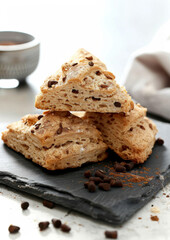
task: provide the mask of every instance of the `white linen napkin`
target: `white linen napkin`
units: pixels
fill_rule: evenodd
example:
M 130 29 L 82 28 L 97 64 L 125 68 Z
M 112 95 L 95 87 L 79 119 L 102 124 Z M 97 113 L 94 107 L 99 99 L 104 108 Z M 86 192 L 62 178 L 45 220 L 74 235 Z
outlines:
M 125 81 L 125 86 L 130 95 L 138 102 L 145 107 L 147 107 L 149 112 L 159 115 L 170 120 L 170 21 L 159 30 L 155 37 L 150 44 L 134 53 L 131 57 L 128 64 L 123 77 Z

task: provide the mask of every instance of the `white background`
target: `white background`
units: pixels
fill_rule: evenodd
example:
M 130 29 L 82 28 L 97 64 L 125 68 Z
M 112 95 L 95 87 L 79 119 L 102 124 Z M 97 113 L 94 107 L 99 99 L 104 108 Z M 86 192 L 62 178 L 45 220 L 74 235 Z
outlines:
M 16 30 L 31 33 L 35 35 L 40 39 L 41 45 L 41 54 L 39 66 L 35 72 L 27 79 L 29 87 L 22 89 L 4 90 L 0 89 L 0 122 L 17 120 L 25 114 L 38 111 L 34 107 L 34 99 L 36 94 L 39 90 L 39 86 L 48 75 L 56 71 L 60 66 L 64 62 L 79 48 L 82 47 L 90 51 L 101 59 L 116 76 L 118 82 L 123 83 L 121 76 L 131 53 L 149 42 L 161 25 L 169 19 L 170 15 L 170 1 L 162 0 L 145 0 L 141 1 L 133 0 L 89 0 L 83 1 L 79 0 L 45 1 L 38 1 L 34 0 L 24 1 L 4 1 L 0 0 L 0 30 Z M 1 230 L 1 239 L 24 239 L 54 239 L 89 239 L 93 240 L 104 239 L 104 231 L 107 229 L 118 229 L 119 239 L 156 239 L 170 239 L 170 216 L 169 212 L 170 200 L 164 196 L 162 190 L 154 200 L 149 203 L 124 225 L 118 228 L 102 222 L 98 222 L 73 212 L 66 217 L 67 209 L 56 207 L 53 211 L 42 206 L 42 201 L 36 198 L 15 191 L 1 186 L 0 200 Z M 72 228 L 71 234 L 64 234 L 50 226 L 49 230 L 40 233 L 37 226 L 39 221 L 49 221 L 54 217 L 61 218 L 63 222 L 67 222 Z M 150 219 L 150 214 L 151 203 L 160 208 L 159 222 L 152 222 Z M 11 224 L 15 224 L 21 227 L 20 233 L 16 235 L 8 235 L 8 227 Z M 20 208 L 20 203 L 27 199 L 30 203 L 30 207 L 28 211 L 22 212 Z M 170 194 L 170 186 L 163 191 Z M 142 217 L 141 221 L 137 217 Z

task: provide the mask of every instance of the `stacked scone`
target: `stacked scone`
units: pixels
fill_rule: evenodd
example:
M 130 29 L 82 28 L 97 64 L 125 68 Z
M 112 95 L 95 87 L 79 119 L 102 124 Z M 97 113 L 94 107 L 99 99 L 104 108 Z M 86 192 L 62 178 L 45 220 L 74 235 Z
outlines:
M 130 160 L 140 164 L 145 161 L 151 153 L 154 144 L 157 131 L 155 124 L 146 117 L 146 109 L 139 105 L 134 104 L 124 87 L 120 87 L 115 81 L 115 77 L 100 60 L 90 53 L 83 49 L 79 49 L 71 59 L 66 63 L 53 75 L 46 79 L 41 87 L 41 92 L 36 98 L 35 104 L 36 108 L 48 110 L 41 115 L 28 115 L 24 117 L 19 121 L 8 125 L 8 130 L 2 133 L 2 139 L 7 145 L 16 151 L 21 153 L 27 158 L 32 159 L 32 161 L 50 170 L 78 167 L 87 162 L 96 162 L 104 160 L 107 156 L 106 151 L 108 147 L 114 150 L 119 156 L 125 160 Z M 82 119 L 69 111 L 86 111 L 85 115 Z

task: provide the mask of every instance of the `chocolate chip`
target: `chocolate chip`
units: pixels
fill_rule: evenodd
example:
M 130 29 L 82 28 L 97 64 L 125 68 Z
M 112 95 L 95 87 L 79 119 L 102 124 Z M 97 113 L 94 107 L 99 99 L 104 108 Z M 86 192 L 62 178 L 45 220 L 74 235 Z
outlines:
M 103 88 L 108 88 L 108 85 L 104 84 L 101 84 L 100 87 Z
M 38 130 L 41 124 L 42 123 L 37 123 L 33 126 L 35 126 L 35 130 Z
M 114 102 L 115 107 L 121 107 L 121 103 L 119 102 Z
M 105 231 L 105 236 L 106 238 L 117 239 L 118 235 L 117 231 Z
M 130 148 L 126 145 L 122 145 L 122 151 L 124 151 Z
M 129 171 L 132 170 L 134 168 L 135 164 L 134 162 L 129 162 L 131 163 L 126 163 L 124 166 L 128 172 Z
M 116 180 L 112 180 L 110 184 L 112 188 L 113 187 L 123 187 L 123 183 L 119 180 L 115 181 Z
M 58 129 L 56 132 L 58 135 L 62 133 L 62 129 L 63 129 L 61 122 Z
M 99 177 L 91 177 L 90 176 L 89 181 L 92 181 L 96 183 L 94 184 L 98 184 L 104 181 Z
M 99 171 L 98 169 L 95 173 L 95 177 L 97 177 L 104 178 L 106 175 L 105 176 L 106 172 L 104 171 L 99 169 Z
M 90 181 L 88 184 L 88 188 L 89 192 L 95 192 L 96 191 L 96 187 L 93 181 Z
M 92 97 L 92 100 L 96 101 L 100 101 L 101 99 L 102 98 L 98 98 Z
M 143 130 L 145 130 L 144 126 L 140 125 L 138 126 Z
M 43 221 L 45 222 L 40 222 L 38 225 L 40 229 L 40 231 L 43 231 L 48 228 L 49 224 L 49 222 L 47 221 Z
M 155 143 L 156 144 L 160 146 L 162 146 L 164 144 L 164 140 L 160 138 L 158 138 Z
M 72 66 L 75 66 L 79 63 L 73 63 Z
M 66 224 L 62 224 L 61 227 L 61 231 L 69 233 L 67 232 L 70 232 L 71 228 L 67 225 Z
M 62 81 L 63 79 L 63 83 L 64 81 L 65 83 L 66 77 L 63 77 Z
M 8 229 L 11 234 L 18 233 L 18 232 L 20 229 L 20 227 L 14 225 L 10 225 Z
M 94 64 L 92 61 L 88 63 L 90 65 L 88 66 L 93 66 Z
M 103 74 L 99 71 L 96 71 L 95 74 L 99 76 L 99 75 Z
M 114 164 L 114 168 L 116 172 L 126 172 L 126 168 L 120 164 L 119 163 L 115 163 L 117 164 Z
M 133 127 L 132 126 L 129 130 L 129 131 L 133 131 Z
M 22 202 L 21 204 L 21 208 L 24 210 L 28 209 L 29 205 L 29 203 L 27 202 Z
M 62 224 L 62 222 L 58 219 L 52 219 L 52 223 L 55 228 L 60 228 Z
M 34 132 L 33 128 L 31 131 L 32 135 Z
M 43 206 L 44 206 L 51 209 L 55 207 L 55 204 L 52 202 L 45 200 L 43 200 Z
M 149 126 L 152 131 L 153 129 L 153 127 L 151 123 L 150 122 Z
M 39 115 L 38 118 L 39 121 L 43 116 L 44 115 Z
M 48 87 L 51 88 L 53 86 L 51 85 L 55 85 L 59 82 L 53 80 L 52 81 L 48 81 Z
M 99 183 L 98 187 L 103 190 L 105 191 L 109 191 L 110 189 L 110 184 L 108 183 Z
M 106 76 L 106 78 L 111 79 L 113 78 L 108 75 L 104 75 Z
M 88 170 L 84 172 L 84 177 L 88 178 L 91 177 L 92 174 L 90 170 Z
M 74 89 L 72 89 L 72 93 L 78 94 L 80 92 L 78 90 Z
M 91 56 L 85 58 L 88 60 L 93 60 L 93 57 Z

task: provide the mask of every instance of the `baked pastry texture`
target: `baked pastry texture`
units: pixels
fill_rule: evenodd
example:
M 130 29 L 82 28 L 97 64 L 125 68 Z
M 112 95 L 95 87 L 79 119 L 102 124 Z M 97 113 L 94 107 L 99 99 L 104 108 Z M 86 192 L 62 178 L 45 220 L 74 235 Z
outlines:
M 90 162 L 96 162 L 104 160 L 107 156 L 106 150 L 107 146 L 103 141 L 100 132 L 93 126 L 80 118 L 77 117 L 68 112 L 51 112 L 47 111 L 41 115 L 28 115 L 24 117 L 19 121 L 8 125 L 8 129 L 2 133 L 2 139 L 6 145 L 18 152 L 22 153 L 26 158 L 30 159 L 34 162 L 49 170 L 53 170 L 60 169 L 80 167 L 83 163 Z
M 99 112 L 128 112 L 134 108 L 134 104 L 130 97 L 127 93 L 124 87 L 120 87 L 115 80 L 115 76 L 111 72 L 107 71 L 106 67 L 100 60 L 90 53 L 83 49 L 79 49 L 72 57 L 67 63 L 63 64 L 61 68 L 53 75 L 46 79 L 41 87 L 41 91 L 36 98 L 35 103 L 36 108 L 42 109 L 46 109 L 58 111 L 76 111 Z
M 157 132 L 156 126 L 151 120 L 146 117 L 146 108 L 144 108 L 138 104 L 135 104 L 134 110 L 127 114 L 119 113 L 120 114 L 108 113 L 101 114 L 99 113 L 86 113 L 83 119 L 89 119 L 90 123 L 93 123 L 97 128 L 97 129 L 101 131 L 104 141 L 108 146 L 110 148 L 116 152 L 121 158 L 125 160 L 129 160 L 133 161 L 137 163 L 143 163 L 148 157 L 152 152 L 153 147 L 155 142 L 155 136 Z

